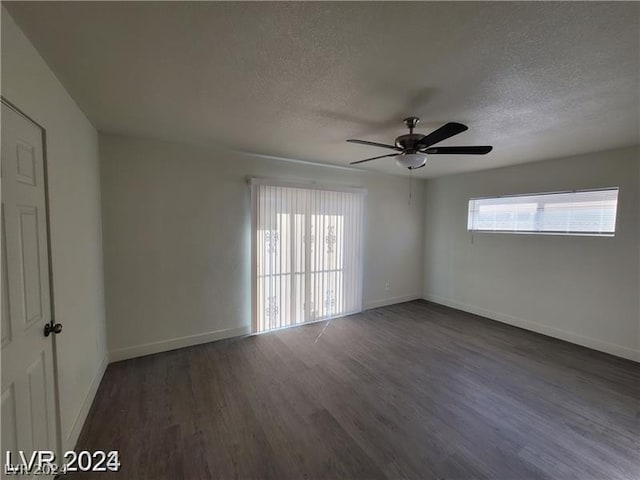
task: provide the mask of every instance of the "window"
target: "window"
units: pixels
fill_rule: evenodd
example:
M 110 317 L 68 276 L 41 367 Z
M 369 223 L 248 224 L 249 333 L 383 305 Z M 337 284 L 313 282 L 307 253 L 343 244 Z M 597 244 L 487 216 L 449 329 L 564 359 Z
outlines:
M 362 311 L 362 235 L 364 200 L 364 190 L 352 189 L 346 191 L 326 190 L 305 186 L 275 185 L 266 181 L 254 179 L 252 185 L 254 215 L 253 244 L 253 328 L 256 333 Z
M 580 235 L 603 236 L 611 236 L 615 234 L 618 188 L 608 188 L 606 189 L 577 191 L 571 192 L 534 194 L 472 199 L 469 201 L 468 220 L 468 231 Z

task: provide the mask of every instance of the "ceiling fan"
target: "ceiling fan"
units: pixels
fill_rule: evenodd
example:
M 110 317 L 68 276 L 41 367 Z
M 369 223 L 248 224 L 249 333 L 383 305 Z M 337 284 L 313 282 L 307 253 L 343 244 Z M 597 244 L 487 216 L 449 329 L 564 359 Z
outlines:
M 409 130 L 408 134 L 398 136 L 393 145 L 354 139 L 348 139 L 347 142 L 375 146 L 395 150 L 396 153 L 378 156 L 349 163 L 353 165 L 388 157 L 396 157 L 396 162 L 399 166 L 413 170 L 425 166 L 428 154 L 448 154 L 481 155 L 489 153 L 493 146 L 467 146 L 433 147 L 433 145 L 465 131 L 469 128 L 461 123 L 449 122 L 428 135 L 417 134 L 413 132 L 420 120 L 418 117 L 407 117 L 403 121 Z

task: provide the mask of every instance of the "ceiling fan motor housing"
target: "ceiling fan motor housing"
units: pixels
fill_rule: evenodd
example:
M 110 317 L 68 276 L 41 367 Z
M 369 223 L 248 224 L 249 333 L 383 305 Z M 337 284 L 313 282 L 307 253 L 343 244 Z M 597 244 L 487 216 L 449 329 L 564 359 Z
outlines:
M 413 153 L 419 150 L 418 145 L 419 141 L 425 136 L 421 134 L 405 134 L 400 136 L 395 139 L 395 145 L 400 148 L 411 153 Z

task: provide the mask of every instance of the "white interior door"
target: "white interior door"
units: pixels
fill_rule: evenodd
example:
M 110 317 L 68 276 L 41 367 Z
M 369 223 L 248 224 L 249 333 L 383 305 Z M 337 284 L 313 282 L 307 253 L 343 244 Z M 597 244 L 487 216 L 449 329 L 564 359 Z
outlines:
M 2 103 L 1 152 L 2 204 L 1 228 L 2 268 L 1 365 L 2 475 L 8 449 L 12 454 L 13 464 L 18 463 L 18 452 L 22 451 L 29 457 L 34 450 L 56 451 L 56 422 L 52 336 L 44 337 L 45 324 L 51 321 L 51 312 L 49 280 L 48 244 L 43 153 L 43 136 L 40 128 L 8 106 Z

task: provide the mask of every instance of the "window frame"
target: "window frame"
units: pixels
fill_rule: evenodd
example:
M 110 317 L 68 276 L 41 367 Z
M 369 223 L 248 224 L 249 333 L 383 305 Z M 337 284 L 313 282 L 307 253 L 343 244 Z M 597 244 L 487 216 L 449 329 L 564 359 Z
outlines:
M 602 237 L 615 237 L 618 225 L 618 204 L 620 191 L 620 187 L 616 186 L 604 187 L 546 192 L 514 194 L 491 196 L 473 197 L 468 200 L 467 207 L 467 231 L 473 235 L 478 233 L 501 234 L 559 236 Z M 493 230 L 487 229 L 476 229 L 470 228 L 473 224 L 472 215 L 477 209 L 472 208 L 473 202 L 480 200 L 495 200 L 505 198 L 516 198 L 539 197 L 549 195 L 555 195 L 585 193 L 598 192 L 605 192 L 608 191 L 616 191 L 616 210 L 614 219 L 612 232 L 586 231 L 568 231 L 546 230 L 517 230 L 497 229 Z M 536 213 L 541 211 L 539 204 Z

